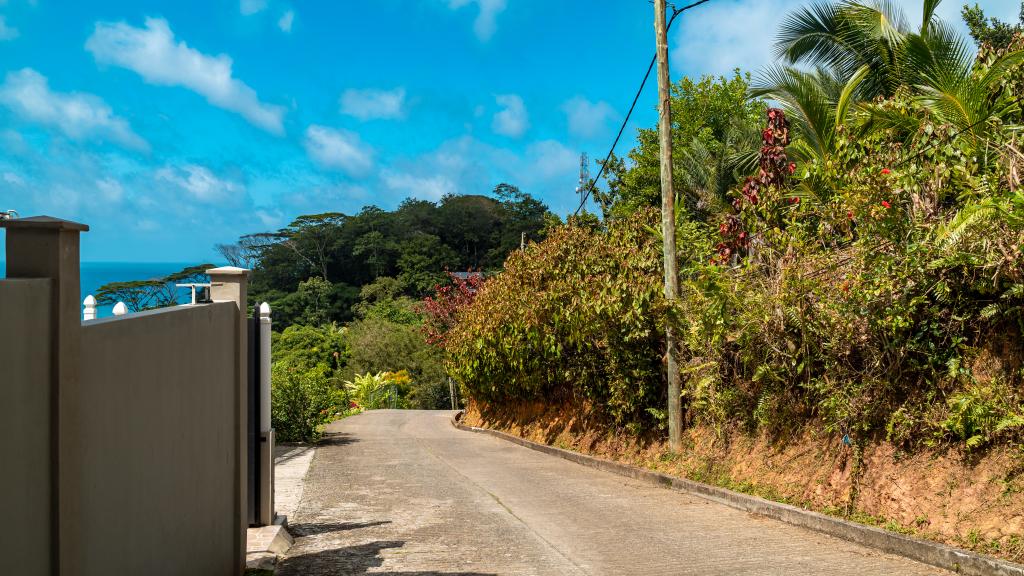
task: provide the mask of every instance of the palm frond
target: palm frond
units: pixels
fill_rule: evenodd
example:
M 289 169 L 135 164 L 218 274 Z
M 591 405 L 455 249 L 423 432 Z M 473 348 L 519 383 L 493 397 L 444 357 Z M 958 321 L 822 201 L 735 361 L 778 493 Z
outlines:
M 837 132 L 846 121 L 850 108 L 853 103 L 855 93 L 869 72 L 869 67 L 865 65 L 854 74 L 842 89 L 837 100 L 835 108 L 835 124 L 834 128 Z
M 751 93 L 755 96 L 766 96 L 778 101 L 787 114 L 799 133 L 818 157 L 826 157 L 830 151 L 834 142 L 835 128 L 834 116 L 835 110 L 835 101 L 827 91 L 828 84 L 821 81 L 821 76 L 816 72 L 808 72 L 791 67 L 773 66 L 763 70 Z
M 923 9 L 922 20 L 919 34 L 923 35 L 927 35 L 932 25 L 936 20 L 935 12 L 942 0 L 923 0 Z
M 853 56 L 852 51 L 844 45 L 840 38 L 841 18 L 841 11 L 844 5 L 839 3 L 815 3 L 790 13 L 781 24 L 776 43 L 776 52 L 778 57 L 792 64 L 803 62 L 813 63 L 826 66 L 834 66 L 847 60 Z
M 945 252 L 958 247 L 971 229 L 993 218 L 999 211 L 999 207 L 988 198 L 979 202 L 967 205 L 960 210 L 947 222 L 943 223 L 935 228 L 934 238 L 937 243 Z

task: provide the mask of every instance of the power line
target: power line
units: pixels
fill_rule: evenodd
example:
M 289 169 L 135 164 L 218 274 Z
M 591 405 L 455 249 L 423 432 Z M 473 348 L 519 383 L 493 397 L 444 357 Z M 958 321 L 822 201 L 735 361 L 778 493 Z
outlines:
M 597 183 L 604 173 L 608 162 L 618 143 L 639 98 L 656 61 L 656 55 L 652 59 L 626 116 L 599 171 L 592 184 L 588 186 L 579 206 L 574 213 L 574 216 L 579 214 Z M 700 0 L 678 9 L 673 6 L 673 14 L 666 26 L 666 30 L 670 29 L 675 19 L 680 13 L 710 1 L 711 0 Z M 894 164 L 893 168 L 899 167 L 914 159 L 918 158 L 926 152 L 942 142 L 936 142 L 926 147 Z M 979 120 L 951 135 L 950 139 L 954 138 L 993 118 L 990 116 Z M 1013 104 L 1020 105 L 1024 96 L 1016 98 Z
M 597 183 L 605 171 L 608 163 L 621 137 L 635 107 L 642 93 L 651 72 L 656 62 L 657 57 L 656 53 L 652 58 L 638 90 L 604 161 L 601 165 L 600 169 L 597 175 L 590 185 L 588 186 L 579 206 L 573 214 L 575 216 L 579 214 Z M 678 15 L 685 11 L 710 1 L 711 0 L 700 0 L 678 9 L 673 7 L 673 13 L 666 26 L 666 32 L 671 29 L 672 24 Z
M 918 158 L 929 150 L 942 143 L 942 141 L 936 141 L 920 150 L 916 153 L 899 161 L 893 165 L 893 168 L 899 167 L 914 159 Z M 949 138 L 951 140 L 964 133 L 971 130 L 976 127 L 985 122 L 992 119 L 994 115 L 989 115 L 952 134 Z M 1023 95 L 1014 100 L 1012 104 L 1019 106 L 1022 100 L 1024 100 L 1024 95 Z

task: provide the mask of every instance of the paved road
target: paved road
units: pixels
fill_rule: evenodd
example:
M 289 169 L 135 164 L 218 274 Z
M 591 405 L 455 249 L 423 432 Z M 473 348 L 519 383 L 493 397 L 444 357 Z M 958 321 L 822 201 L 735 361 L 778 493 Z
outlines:
M 919 575 L 948 573 L 820 534 L 752 515 L 686 494 L 650 486 L 533 451 L 489 436 L 456 430 L 449 425 L 450 412 L 373 411 L 332 424 L 310 467 L 301 503 L 290 523 L 297 542 L 279 568 L 279 574 L 316 576 L 376 574 L 481 576 L 486 575 L 683 575 L 796 574 Z

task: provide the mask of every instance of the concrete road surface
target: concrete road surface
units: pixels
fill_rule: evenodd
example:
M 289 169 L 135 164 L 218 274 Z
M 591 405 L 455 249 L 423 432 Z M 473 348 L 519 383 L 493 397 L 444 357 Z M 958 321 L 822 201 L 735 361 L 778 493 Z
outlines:
M 279 574 L 316 576 L 378 574 L 421 575 L 738 575 L 793 574 L 921 575 L 947 572 L 793 526 L 755 516 L 687 494 L 651 486 L 589 468 L 484 435 L 456 430 L 449 423 L 451 412 L 381 410 L 369 412 L 333 423 L 313 458 L 299 508 L 289 523 L 297 542 L 279 568 Z

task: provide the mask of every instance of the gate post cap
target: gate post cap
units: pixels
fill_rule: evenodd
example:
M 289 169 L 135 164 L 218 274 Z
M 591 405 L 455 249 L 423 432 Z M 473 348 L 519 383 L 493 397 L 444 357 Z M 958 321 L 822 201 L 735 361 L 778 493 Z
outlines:
M 271 308 L 268 302 L 264 302 L 259 305 L 259 314 L 261 318 L 269 318 L 271 314 Z
M 225 266 L 223 267 L 214 268 L 206 270 L 206 274 L 212 276 L 248 276 L 251 271 L 247 269 L 231 266 Z
M 48 216 L 35 216 L 33 217 L 17 218 L 0 220 L 0 228 L 17 229 L 49 229 L 60 230 L 89 231 L 88 225 L 61 219 Z

